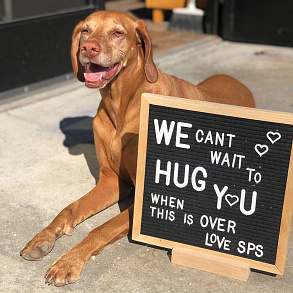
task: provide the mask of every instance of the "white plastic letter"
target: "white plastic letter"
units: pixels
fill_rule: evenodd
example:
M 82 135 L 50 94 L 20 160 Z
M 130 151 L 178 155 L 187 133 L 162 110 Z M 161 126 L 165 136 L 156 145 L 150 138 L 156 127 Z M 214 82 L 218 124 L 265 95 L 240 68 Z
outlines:
M 240 206 L 240 210 L 243 214 L 247 216 L 252 215 L 255 211 L 256 207 L 257 193 L 256 191 L 253 191 L 252 194 L 251 209 L 249 211 L 245 210 L 245 204 L 246 190 L 242 188 L 241 193 Z
M 179 164 L 177 163 L 175 163 L 174 168 L 174 184 L 179 188 L 183 188 L 187 186 L 189 178 L 189 165 L 187 164 L 185 165 L 184 178 L 183 183 L 179 183 L 178 180 Z
M 185 144 L 181 143 L 181 139 L 187 139 L 188 137 L 188 135 L 181 132 L 182 128 L 182 127 L 191 128 L 192 128 L 192 124 L 190 123 L 178 122 L 177 124 L 176 141 L 175 145 L 179 148 L 190 149 L 190 145 L 189 144 Z
M 156 168 L 155 183 L 157 183 L 157 185 L 160 181 L 160 175 L 165 175 L 166 177 L 166 185 L 168 186 L 170 185 L 171 169 L 171 163 L 169 160 L 167 163 L 167 170 L 161 170 L 161 160 L 158 159 L 156 163 Z
M 202 167 L 196 167 L 193 172 L 192 175 L 191 179 L 193 188 L 197 191 L 201 191 L 205 190 L 206 184 L 207 183 L 203 180 L 198 180 L 198 182 L 195 181 L 197 176 L 197 173 L 200 172 L 201 172 L 204 178 L 207 178 L 208 175 L 206 169 L 205 169 Z
M 221 209 L 222 199 L 226 192 L 227 192 L 228 188 L 227 186 L 223 186 L 225 187 L 221 190 L 223 191 L 220 191 L 218 186 L 219 185 L 215 184 L 213 186 L 216 193 L 218 199 L 217 200 L 217 209 L 219 210 Z
M 159 124 L 158 119 L 154 119 L 154 125 L 155 129 L 156 137 L 157 144 L 161 144 L 163 137 L 164 137 L 166 146 L 167 145 L 171 144 L 170 143 L 174 128 L 175 124 L 174 120 L 173 122 L 172 120 L 169 129 L 168 128 L 167 121 L 165 120 L 162 121 L 161 127 L 159 127 Z

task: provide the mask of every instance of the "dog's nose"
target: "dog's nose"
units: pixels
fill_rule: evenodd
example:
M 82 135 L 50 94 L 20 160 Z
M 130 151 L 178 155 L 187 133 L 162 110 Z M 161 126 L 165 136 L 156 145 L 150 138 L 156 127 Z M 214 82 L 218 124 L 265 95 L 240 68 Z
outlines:
M 95 41 L 86 41 L 85 43 L 81 45 L 80 50 L 81 48 L 81 53 L 85 56 L 89 58 L 93 58 L 93 57 L 97 56 L 100 50 L 100 48 L 97 42 Z

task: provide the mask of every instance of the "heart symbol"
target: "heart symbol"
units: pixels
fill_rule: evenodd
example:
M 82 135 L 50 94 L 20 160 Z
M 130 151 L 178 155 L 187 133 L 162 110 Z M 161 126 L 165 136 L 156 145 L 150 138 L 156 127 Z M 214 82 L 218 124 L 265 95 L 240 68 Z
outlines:
M 231 207 L 236 204 L 239 200 L 239 197 L 235 195 L 227 194 L 225 197 L 225 199 L 230 206 Z
M 271 131 L 267 133 L 267 137 L 270 141 L 272 144 L 273 144 L 281 138 L 281 134 L 278 132 L 273 132 Z
M 256 144 L 255 146 L 255 150 L 258 154 L 260 157 L 261 157 L 268 152 L 269 148 L 267 145 Z

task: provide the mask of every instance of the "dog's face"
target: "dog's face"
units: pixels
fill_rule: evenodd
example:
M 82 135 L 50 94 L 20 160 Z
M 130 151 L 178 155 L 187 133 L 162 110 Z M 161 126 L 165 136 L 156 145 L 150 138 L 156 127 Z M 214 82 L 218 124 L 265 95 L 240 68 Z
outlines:
M 85 82 L 86 86 L 93 88 L 103 88 L 108 84 L 132 61 L 137 59 L 138 46 L 143 46 L 144 50 L 144 55 L 145 71 L 149 71 L 148 66 L 153 73 L 146 72 L 146 77 L 150 82 L 154 82 L 157 78 L 152 59 L 152 53 L 151 42 L 144 22 L 122 13 L 111 11 L 100 11 L 90 15 L 85 21 L 79 23 L 75 29 L 73 35 L 71 55 L 73 67 L 78 79 Z

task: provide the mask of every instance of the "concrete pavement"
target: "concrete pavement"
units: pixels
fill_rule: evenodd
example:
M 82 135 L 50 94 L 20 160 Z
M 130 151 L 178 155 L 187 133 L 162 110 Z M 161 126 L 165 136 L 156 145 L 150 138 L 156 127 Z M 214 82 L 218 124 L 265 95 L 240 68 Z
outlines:
M 78 243 L 95 227 L 103 223 L 118 213 L 120 209 L 118 204 L 84 222 L 75 229 L 75 233 L 70 237 L 65 236 L 58 240 L 53 251 L 40 262 L 27 262 L 19 256 L 19 252 L 26 243 L 52 220 L 60 210 L 90 190 L 95 184 L 98 172 L 91 132 L 91 121 L 96 112 L 100 99 L 99 91 L 86 88 L 75 80 L 62 87 L 39 93 L 28 98 L 0 106 L 0 241 L 1 245 L 0 258 L 0 292 L 10 293 L 67 292 L 198 292 L 267 292 L 280 292 L 289 293 L 293 292 L 293 243 L 292 228 L 284 276 L 274 277 L 255 272 L 251 273 L 247 283 L 171 264 L 167 250 L 131 242 L 126 237 L 105 248 L 100 255 L 92 258 L 87 264 L 79 280 L 74 284 L 59 288 L 45 286 L 43 275 L 55 259 Z M 293 113 L 293 49 L 269 46 L 231 43 L 218 41 L 207 46 L 199 46 L 195 43 L 178 51 L 156 59 L 157 64 L 164 71 L 196 83 L 213 74 L 223 73 L 233 76 L 248 86 L 254 94 L 258 108 L 272 109 Z

